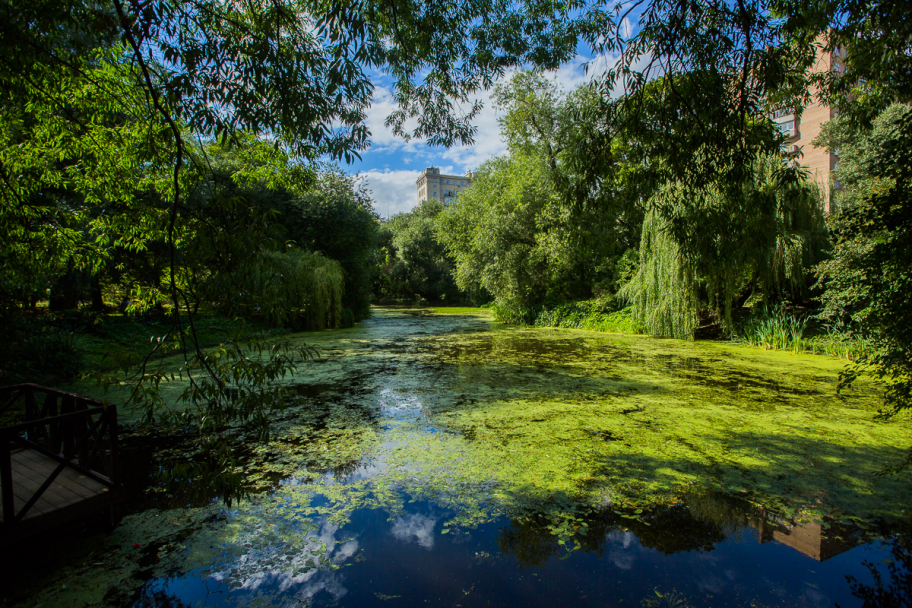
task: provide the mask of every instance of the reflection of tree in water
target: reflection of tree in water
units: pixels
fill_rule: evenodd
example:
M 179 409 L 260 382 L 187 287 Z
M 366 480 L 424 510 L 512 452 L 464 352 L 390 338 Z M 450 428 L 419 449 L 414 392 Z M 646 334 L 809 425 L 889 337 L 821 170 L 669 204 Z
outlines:
M 140 598 L 131 604 L 131 608 L 191 608 L 186 604 L 176 597 L 160 589 L 152 590 L 144 589 Z
M 560 548 L 557 538 L 551 534 L 551 529 L 547 522 L 541 521 L 537 518 L 523 519 L 512 519 L 509 527 L 501 528 L 498 543 L 501 553 L 509 555 L 514 555 L 521 566 L 528 567 L 542 566 L 549 558 L 558 554 Z
M 580 545 L 581 550 L 603 556 L 610 533 L 626 530 L 633 532 L 642 546 L 668 554 L 687 551 L 711 551 L 719 543 L 748 525 L 749 505 L 721 494 L 687 496 L 687 504 L 664 507 L 639 515 L 637 520 L 622 516 L 632 511 L 609 508 L 582 518 L 586 525 L 576 529 L 571 541 Z M 498 541 L 502 553 L 515 555 L 520 565 L 528 567 L 543 565 L 550 557 L 560 555 L 564 548 L 560 545 L 561 536 L 555 533 L 556 523 L 570 515 L 557 505 L 552 508 L 539 506 L 526 516 L 511 519 L 510 526 L 501 529 Z M 565 545 L 568 550 L 572 544 L 565 539 Z
M 882 568 L 867 560 L 863 562 L 873 576 L 873 583 L 869 585 L 861 583 L 852 576 L 847 576 L 853 595 L 863 601 L 862 608 L 912 608 L 912 534 L 908 529 L 893 535 L 890 540 L 890 551 L 892 559 L 885 561 Z

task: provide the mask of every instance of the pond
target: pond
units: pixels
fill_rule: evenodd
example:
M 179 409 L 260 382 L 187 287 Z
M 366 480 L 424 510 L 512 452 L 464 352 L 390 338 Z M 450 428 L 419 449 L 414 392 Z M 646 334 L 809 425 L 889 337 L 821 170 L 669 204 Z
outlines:
M 252 498 L 232 506 L 173 495 L 131 502 L 131 512 L 111 534 L 59 532 L 14 559 L 5 551 L 0 606 L 449 606 L 463 608 L 487 606 L 862 606 L 865 595 L 891 587 L 898 598 L 910 591 L 910 481 L 908 472 L 884 473 L 907 457 L 908 419 L 876 420 L 880 394 L 872 383 L 837 395 L 837 375 L 844 362 L 822 357 L 762 351 L 723 343 L 673 341 L 575 331 L 500 326 L 482 315 L 446 316 L 382 309 L 355 329 L 294 336 L 321 353 L 292 380 L 301 403 L 285 413 L 271 442 L 245 448 L 241 468 L 258 490 Z

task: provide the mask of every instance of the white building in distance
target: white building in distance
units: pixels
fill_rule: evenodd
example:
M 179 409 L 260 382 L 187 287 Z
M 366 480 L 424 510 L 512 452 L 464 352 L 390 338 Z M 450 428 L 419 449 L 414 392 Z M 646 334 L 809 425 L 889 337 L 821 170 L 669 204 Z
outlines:
M 433 199 L 441 200 L 445 204 L 450 203 L 456 196 L 470 185 L 473 178 L 472 171 L 467 172 L 464 176 L 447 175 L 441 174 L 439 169 L 432 167 L 424 169 L 417 180 L 418 203 Z

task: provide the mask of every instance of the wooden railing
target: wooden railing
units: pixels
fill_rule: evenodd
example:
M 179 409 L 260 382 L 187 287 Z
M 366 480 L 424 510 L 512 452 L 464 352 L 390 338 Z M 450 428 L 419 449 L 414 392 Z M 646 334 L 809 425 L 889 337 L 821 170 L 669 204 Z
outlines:
M 115 406 L 92 399 L 32 384 L 21 384 L 0 389 L 0 415 L 24 405 L 24 422 L 0 428 L 0 487 L 2 491 L 2 509 L 4 525 L 20 522 L 61 473 L 69 468 L 112 489 L 119 488 L 120 480 L 117 447 L 117 414 Z M 15 510 L 12 465 L 12 454 L 21 449 L 34 450 L 57 463 L 56 468 L 41 483 L 39 487 L 19 509 Z

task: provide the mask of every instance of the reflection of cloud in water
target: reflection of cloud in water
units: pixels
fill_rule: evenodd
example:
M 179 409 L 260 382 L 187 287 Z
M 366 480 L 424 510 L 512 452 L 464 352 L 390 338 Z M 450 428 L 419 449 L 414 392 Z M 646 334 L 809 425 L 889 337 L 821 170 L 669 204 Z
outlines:
M 833 605 L 832 600 L 815 589 L 809 588 L 804 591 L 805 592 L 801 595 L 805 605 L 809 606 L 820 607 L 829 606 Z
M 610 555 L 611 561 L 619 568 L 623 570 L 628 570 L 632 569 L 633 564 L 635 557 L 632 553 L 626 552 L 613 551 Z
M 636 557 L 631 549 L 635 542 L 636 538 L 634 534 L 628 531 L 626 532 L 615 531 L 608 534 L 606 538 L 609 545 L 609 558 L 614 565 L 623 570 L 630 570 L 633 566 Z M 633 548 L 638 550 L 638 547 Z
M 625 549 L 629 548 L 636 540 L 636 536 L 630 531 L 611 531 L 606 536 L 606 541 L 610 544 L 620 544 Z
M 392 527 L 391 532 L 394 537 L 405 542 L 413 542 L 427 549 L 432 549 L 434 544 L 434 529 L 438 518 L 417 514 L 410 514 L 403 517 L 397 518 Z
M 251 601 L 260 596 L 272 596 L 277 593 L 290 594 L 298 601 L 306 601 L 322 591 L 328 592 L 336 601 L 348 593 L 342 582 L 343 578 L 338 572 L 326 570 L 324 566 L 330 564 L 341 565 L 358 552 L 359 545 L 357 540 L 340 540 L 336 538 L 340 527 L 324 521 L 318 530 L 307 534 L 307 544 L 293 553 L 289 553 L 288 548 L 284 543 L 251 550 L 239 557 L 223 569 L 211 575 L 212 579 L 226 583 L 233 590 L 241 590 L 252 594 Z M 325 561 L 318 565 L 318 549 L 325 543 Z

